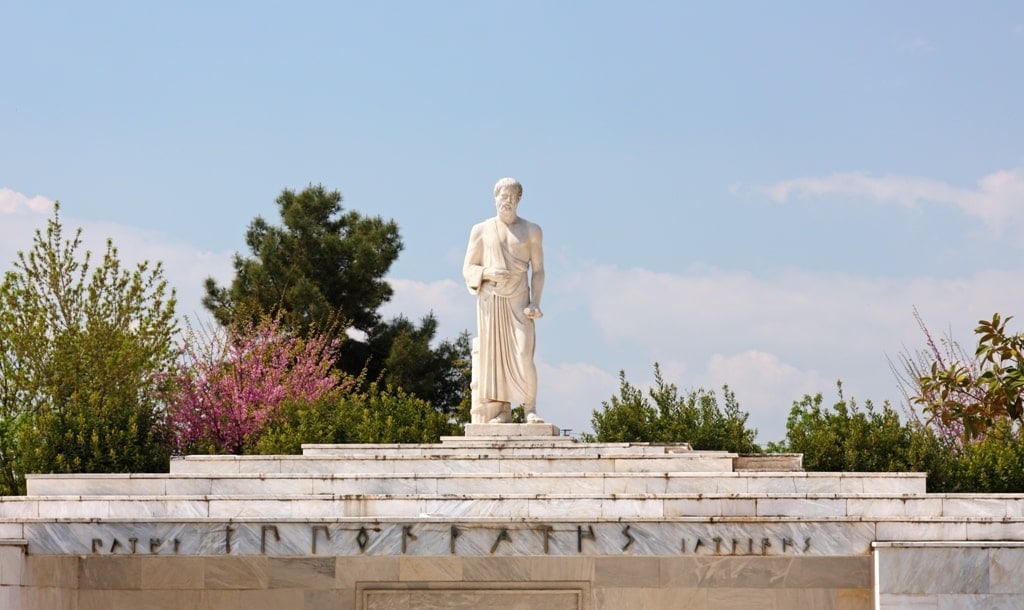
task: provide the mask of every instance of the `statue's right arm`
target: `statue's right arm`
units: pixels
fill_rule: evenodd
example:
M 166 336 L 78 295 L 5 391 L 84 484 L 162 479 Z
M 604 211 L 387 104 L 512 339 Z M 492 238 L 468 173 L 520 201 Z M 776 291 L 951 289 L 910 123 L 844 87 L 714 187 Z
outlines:
M 474 226 L 471 232 L 463 267 L 463 275 L 468 289 L 471 294 L 477 294 L 483 282 L 484 268 L 482 264 L 483 260 L 482 229 L 480 224 Z

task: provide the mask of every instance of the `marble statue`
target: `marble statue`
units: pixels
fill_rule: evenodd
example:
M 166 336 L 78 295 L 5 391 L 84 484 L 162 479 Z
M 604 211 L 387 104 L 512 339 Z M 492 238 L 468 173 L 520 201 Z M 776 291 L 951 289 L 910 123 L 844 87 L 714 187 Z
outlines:
M 471 422 L 475 423 L 511 423 L 511 406 L 522 404 L 527 423 L 543 423 L 536 413 L 537 377 L 534 361 L 535 341 L 534 321 L 542 317 L 540 302 L 545 277 L 542 244 L 542 232 L 539 226 L 517 215 L 517 208 L 522 195 L 522 185 L 513 178 L 503 178 L 493 187 L 497 215 L 472 227 L 462 273 L 468 290 L 477 297 L 478 335 L 473 341 Z

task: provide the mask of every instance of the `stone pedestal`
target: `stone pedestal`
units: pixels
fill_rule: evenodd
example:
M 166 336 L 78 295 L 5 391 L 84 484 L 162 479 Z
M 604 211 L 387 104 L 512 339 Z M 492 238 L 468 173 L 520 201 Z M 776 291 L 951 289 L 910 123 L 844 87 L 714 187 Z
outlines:
M 510 438 L 535 437 L 556 437 L 560 435 L 559 427 L 549 423 L 525 423 L 521 424 L 507 423 L 485 424 L 466 424 L 465 429 L 465 437 L 487 437 Z

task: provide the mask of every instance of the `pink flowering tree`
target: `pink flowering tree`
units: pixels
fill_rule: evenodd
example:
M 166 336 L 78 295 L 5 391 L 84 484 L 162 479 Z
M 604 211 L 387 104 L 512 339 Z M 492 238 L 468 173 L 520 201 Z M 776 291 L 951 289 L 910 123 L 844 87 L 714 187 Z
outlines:
M 255 445 L 266 426 L 276 418 L 283 402 L 315 401 L 347 387 L 351 382 L 342 383 L 332 364 L 339 343 L 320 334 L 301 339 L 282 330 L 279 318 L 266 318 L 257 323 L 239 327 L 189 329 L 181 349 L 181 358 L 172 375 L 172 388 L 166 397 L 168 426 L 174 451 L 178 453 L 244 453 Z

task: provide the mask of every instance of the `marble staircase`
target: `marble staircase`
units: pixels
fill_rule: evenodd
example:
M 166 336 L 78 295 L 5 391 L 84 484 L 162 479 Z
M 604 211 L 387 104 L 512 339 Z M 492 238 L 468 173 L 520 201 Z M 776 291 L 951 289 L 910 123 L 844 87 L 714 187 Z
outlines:
M 508 438 L 448 437 L 434 445 L 308 445 L 299 456 L 189 456 L 173 460 L 169 474 L 29 475 L 27 496 L 0 500 L 0 517 L 27 519 L 145 518 L 150 519 L 363 519 L 456 518 L 461 520 L 670 519 L 817 518 L 854 520 L 948 514 L 967 501 L 925 495 L 925 475 L 918 473 L 809 473 L 801 470 L 799 455 L 745 456 L 719 451 L 693 451 L 686 445 L 654 445 L 642 443 L 577 443 L 567 437 Z M 965 516 L 984 515 L 986 511 L 964 506 Z M 997 517 L 1009 517 L 1003 509 Z
M 843 552 L 863 553 L 871 540 L 977 540 L 990 538 L 1024 540 L 1024 498 L 981 498 L 965 494 L 926 494 L 924 473 L 831 473 L 803 472 L 798 455 L 743 456 L 722 451 L 694 451 L 686 445 L 655 445 L 639 443 L 578 443 L 567 437 L 447 437 L 432 445 L 308 445 L 299 456 L 190 456 L 173 459 L 169 474 L 29 475 L 27 496 L 0 498 L 0 523 L 79 523 L 101 520 L 150 523 L 219 522 L 241 523 L 328 522 L 592 523 L 733 524 L 741 530 L 751 524 L 786 523 L 788 528 L 814 524 L 848 532 L 857 530 L 858 545 Z

